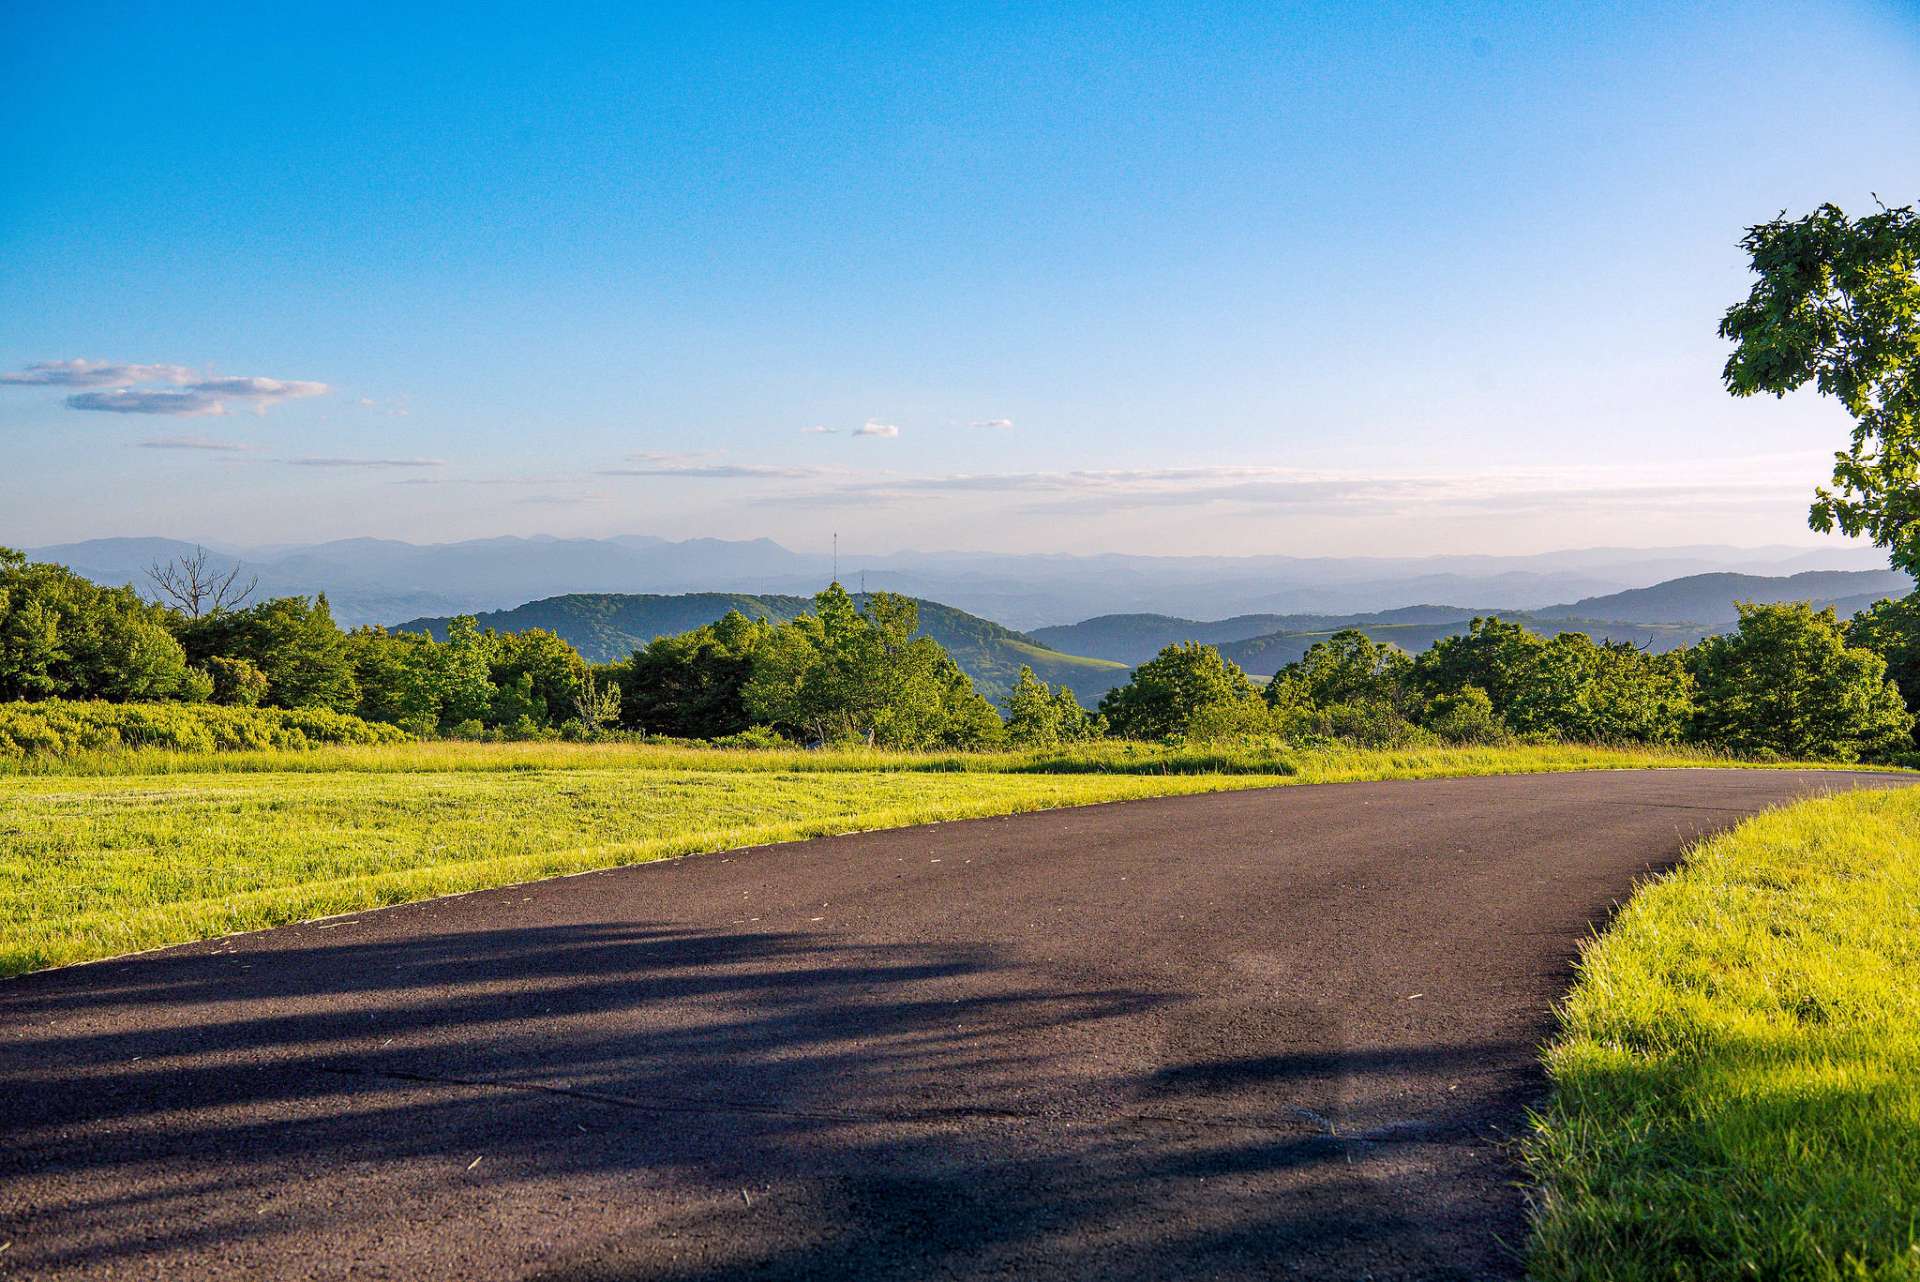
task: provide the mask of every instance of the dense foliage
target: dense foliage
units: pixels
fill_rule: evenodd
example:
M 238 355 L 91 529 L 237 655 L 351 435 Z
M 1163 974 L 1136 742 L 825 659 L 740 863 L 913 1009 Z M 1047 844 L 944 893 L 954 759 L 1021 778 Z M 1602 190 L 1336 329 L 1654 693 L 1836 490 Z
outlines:
M 1742 606 L 1738 631 L 1705 640 L 1692 654 L 1700 705 L 1696 721 L 1699 737 L 1744 752 L 1771 752 L 1790 757 L 1849 760 L 1886 755 L 1907 741 L 1915 721 L 1887 673 L 1886 659 L 1870 650 L 1848 647 L 1845 631 L 1832 610 L 1816 612 L 1804 604 Z
M 815 597 L 816 610 L 775 628 L 755 650 L 741 698 L 753 720 L 807 742 L 824 743 L 857 740 L 886 747 L 984 747 L 999 741 L 1003 733 L 1002 720 L 936 640 L 914 636 L 919 621 L 915 602 L 891 593 L 873 593 L 862 608 L 836 583 Z
M 289 710 L 197 704 L 48 700 L 39 702 L 0 704 L 0 759 L 148 748 L 193 752 L 280 748 L 293 749 L 335 744 L 376 744 L 402 742 L 407 736 L 399 729 L 324 709 Z
M 1007 703 L 1006 739 L 1012 747 L 1043 748 L 1101 738 L 1106 732 L 1106 722 L 1080 705 L 1072 690 L 1063 685 L 1055 689 L 1036 676 L 1031 667 L 1021 666 Z
M 1881 656 L 1887 664 L 1887 675 L 1899 689 L 1909 712 L 1920 715 L 1920 592 L 1898 600 L 1881 600 L 1855 616 L 1847 627 L 1847 644 L 1865 649 Z M 1920 745 L 1920 718 L 1916 718 L 1915 743 Z
M 1809 518 L 1814 529 L 1868 536 L 1891 551 L 1894 566 L 1920 573 L 1920 215 L 1912 206 L 1889 208 L 1853 220 L 1833 204 L 1825 204 L 1799 220 L 1782 217 L 1750 228 L 1742 243 L 1758 279 L 1745 300 L 1725 313 L 1719 333 L 1738 344 L 1725 365 L 1724 382 L 1734 395 L 1783 394 L 1809 384 L 1838 401 L 1855 420 L 1849 449 L 1836 455 L 1832 488 L 1819 490 Z
M 338 628 L 324 596 L 281 598 L 189 615 L 0 549 L 0 701 L 90 700 L 194 705 L 211 736 L 288 733 L 310 723 L 246 719 L 254 711 L 357 718 L 422 736 L 517 739 L 631 734 L 726 743 L 864 744 L 895 749 L 1052 748 L 1104 737 L 1210 744 L 1234 740 L 1385 747 L 1554 741 L 1617 744 L 1701 743 L 1756 754 L 1843 760 L 1887 759 L 1911 750 L 1920 688 L 1920 594 L 1879 603 L 1846 624 L 1804 605 L 1743 605 L 1737 631 L 1661 655 L 1572 631 L 1548 638 L 1512 621 L 1486 617 L 1415 656 L 1351 628 L 1322 639 L 1261 687 L 1215 647 L 1191 641 L 1169 645 L 1101 699 L 1097 715 L 1031 665 L 1018 666 L 997 709 L 923 624 L 920 602 L 889 593 L 853 597 L 835 583 L 783 619 L 731 610 L 718 620 L 648 642 L 616 662 L 595 667 L 558 635 L 538 627 L 502 634 L 459 616 L 428 632 Z M 200 730 L 139 730 L 135 740 L 199 742 Z
M 209 678 L 189 668 L 185 652 L 168 628 L 169 611 L 141 601 L 132 588 L 104 589 L 59 565 L 28 562 L 21 553 L 0 547 L 0 700 L 63 698 L 129 700 L 198 700 L 211 692 Z
M 1114 733 L 1127 738 L 1152 739 L 1189 734 L 1199 727 L 1218 732 L 1258 728 L 1259 693 L 1243 669 L 1223 658 L 1217 648 L 1193 641 L 1172 644 L 1135 671 L 1130 682 L 1107 693 L 1099 707 Z

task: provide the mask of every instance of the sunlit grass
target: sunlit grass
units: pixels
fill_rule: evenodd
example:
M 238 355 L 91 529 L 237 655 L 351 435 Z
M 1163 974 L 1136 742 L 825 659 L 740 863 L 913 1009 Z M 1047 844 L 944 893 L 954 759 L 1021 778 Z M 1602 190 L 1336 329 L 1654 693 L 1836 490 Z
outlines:
M 1540 1279 L 1920 1279 L 1920 789 L 1819 799 L 1759 817 L 1695 850 L 1679 872 L 1640 891 L 1585 957 L 1548 1062 L 1556 1093 L 1525 1148 L 1543 1187 L 1530 1265 Z
M 1103 742 L 1060 753 L 912 754 L 865 751 L 727 750 L 638 745 L 420 743 L 394 746 L 211 754 L 132 753 L 28 765 L 0 778 L 0 975 L 354 910 L 663 857 L 845 832 L 1134 798 L 1282 784 L 1642 766 L 1725 765 L 1725 759 L 1696 752 L 1570 747 L 1384 750 L 1204 749 Z

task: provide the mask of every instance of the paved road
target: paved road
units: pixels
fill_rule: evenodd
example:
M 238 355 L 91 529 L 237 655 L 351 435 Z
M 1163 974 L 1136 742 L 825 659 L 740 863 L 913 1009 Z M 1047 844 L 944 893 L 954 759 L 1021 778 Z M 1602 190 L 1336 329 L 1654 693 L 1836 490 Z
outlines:
M 1524 1208 L 1503 1143 L 1543 1086 L 1534 1061 L 1575 945 L 1647 871 L 1667 863 L 1689 839 L 1789 797 L 1888 780 L 1854 775 L 1723 771 L 1622 773 L 1291 788 L 1132 803 L 815 841 L 537 883 L 0 983 L 0 1242 L 0 1275 L 43 1277 L 1009 1278 L 1474 1277 L 1512 1275 Z

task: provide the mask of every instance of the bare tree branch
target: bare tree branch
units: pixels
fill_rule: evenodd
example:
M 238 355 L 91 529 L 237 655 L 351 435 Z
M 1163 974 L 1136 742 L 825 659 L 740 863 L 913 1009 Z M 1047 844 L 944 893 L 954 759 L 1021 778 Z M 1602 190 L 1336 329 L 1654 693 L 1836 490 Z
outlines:
M 240 607 L 257 589 L 258 576 L 251 576 L 243 583 L 239 580 L 244 567 L 237 562 L 223 574 L 210 566 L 207 550 L 197 545 L 192 555 L 179 557 L 170 562 L 155 562 L 144 572 L 158 594 L 192 618 Z

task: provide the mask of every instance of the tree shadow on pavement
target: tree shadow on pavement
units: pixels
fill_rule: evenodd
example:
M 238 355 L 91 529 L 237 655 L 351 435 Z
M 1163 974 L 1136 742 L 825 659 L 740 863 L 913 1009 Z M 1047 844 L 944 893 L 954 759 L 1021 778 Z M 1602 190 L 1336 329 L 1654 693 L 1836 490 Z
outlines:
M 1528 1078 L 1451 1095 L 1444 1084 L 1517 1052 L 1504 1044 L 1345 1049 L 1331 1027 L 1320 1045 L 1211 1060 L 1201 1038 L 1151 1040 L 1191 1016 L 1176 993 L 1087 983 L 972 943 L 874 945 L 807 932 L 710 932 L 605 924 L 436 933 L 392 942 L 323 940 L 310 930 L 274 948 L 179 950 L 11 981 L 0 994 L 0 1236 L 14 1242 L 2 1265 L 26 1276 L 391 1274 L 571 1278 L 1265 1277 L 1277 1275 L 1471 1277 L 1513 1273 L 1520 1207 L 1488 1121 L 1512 1115 Z

